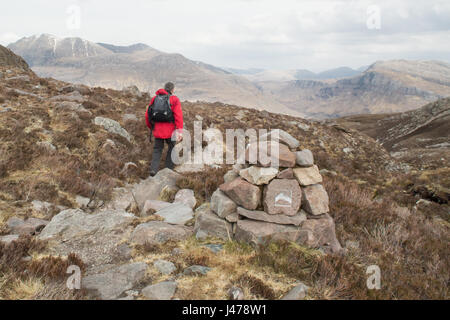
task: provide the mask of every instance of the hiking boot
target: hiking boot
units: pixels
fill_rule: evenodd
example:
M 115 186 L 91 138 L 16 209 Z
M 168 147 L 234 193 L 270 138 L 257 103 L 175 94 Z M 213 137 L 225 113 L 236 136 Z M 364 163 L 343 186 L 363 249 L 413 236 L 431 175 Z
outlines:
M 154 171 L 150 171 L 150 177 L 154 177 L 157 173 Z

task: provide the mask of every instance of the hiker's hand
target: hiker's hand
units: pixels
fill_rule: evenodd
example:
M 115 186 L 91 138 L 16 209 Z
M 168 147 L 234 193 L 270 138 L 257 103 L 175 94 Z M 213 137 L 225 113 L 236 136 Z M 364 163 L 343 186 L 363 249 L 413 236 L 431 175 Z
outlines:
M 183 134 L 182 133 L 178 133 L 177 136 L 177 143 L 179 143 L 183 141 Z

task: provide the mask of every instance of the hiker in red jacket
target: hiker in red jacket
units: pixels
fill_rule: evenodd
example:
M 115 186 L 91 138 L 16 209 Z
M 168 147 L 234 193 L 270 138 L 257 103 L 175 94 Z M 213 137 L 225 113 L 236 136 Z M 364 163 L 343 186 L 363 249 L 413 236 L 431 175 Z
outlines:
M 159 170 L 162 153 L 165 143 L 168 143 L 168 151 L 165 164 L 167 168 L 172 169 L 175 167 L 171 156 L 175 144 L 181 142 L 183 139 L 182 133 L 183 125 L 183 114 L 180 101 L 178 97 L 174 96 L 175 87 L 173 83 L 170 82 L 165 85 L 165 88 L 157 91 L 156 94 L 152 99 L 146 113 L 146 123 L 150 131 L 150 142 L 153 136 L 155 137 L 155 141 L 151 165 L 150 168 L 150 175 L 154 176 Z

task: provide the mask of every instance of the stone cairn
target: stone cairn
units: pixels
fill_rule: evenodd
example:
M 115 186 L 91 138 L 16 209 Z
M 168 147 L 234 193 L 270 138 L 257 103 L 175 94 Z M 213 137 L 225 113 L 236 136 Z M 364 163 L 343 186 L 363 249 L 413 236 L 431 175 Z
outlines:
M 269 142 L 269 155 L 272 146 L 276 143 L 279 150 L 279 168 L 271 167 L 270 162 L 263 165 L 259 159 L 256 165 L 248 165 L 249 156 L 247 147 L 246 165 L 235 165 L 232 170 L 225 175 L 225 183 L 212 195 L 210 207 L 199 207 L 195 228 L 196 237 L 200 239 L 210 236 L 232 239 L 257 245 L 265 243 L 271 240 L 287 240 L 312 248 L 319 248 L 327 252 L 338 253 L 342 248 L 335 236 L 335 224 L 329 213 L 329 197 L 322 183 L 322 177 L 318 168 L 314 163 L 313 153 L 309 150 L 298 151 L 300 143 L 286 132 L 280 130 L 279 142 Z

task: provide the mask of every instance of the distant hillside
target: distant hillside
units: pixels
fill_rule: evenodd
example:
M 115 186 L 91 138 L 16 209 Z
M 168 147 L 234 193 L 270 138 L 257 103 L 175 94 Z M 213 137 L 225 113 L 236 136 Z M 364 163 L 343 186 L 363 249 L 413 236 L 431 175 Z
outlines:
M 302 80 L 282 82 L 258 82 L 266 93 L 275 95 L 285 105 L 295 110 L 299 110 L 310 117 L 322 119 L 339 117 L 348 115 L 363 114 L 371 114 L 401 112 L 415 109 L 438 99 L 450 96 L 450 64 L 437 61 L 417 61 L 396 60 L 375 63 L 360 75 L 339 80 L 332 81 Z
M 355 70 L 348 67 L 341 67 L 329 70 L 318 73 L 303 69 L 285 70 L 280 70 L 248 69 L 226 69 L 233 73 L 242 75 L 251 81 L 258 83 L 264 81 L 283 81 L 306 80 L 314 80 L 337 79 L 355 76 L 361 74 L 362 70 Z
M 284 106 L 268 94 L 263 93 L 259 87 L 246 79 L 219 68 L 200 62 L 190 60 L 179 54 L 170 54 L 159 51 L 142 44 L 123 47 L 103 43 L 97 44 L 78 38 L 70 38 L 60 39 L 46 34 L 22 39 L 8 47 L 19 55 L 23 56 L 37 74 L 43 77 L 53 77 L 57 79 L 70 82 L 116 89 L 136 85 L 140 90 L 153 93 L 169 80 L 177 84 L 177 94 L 184 100 L 214 102 L 218 101 L 241 106 L 269 110 L 280 113 L 300 114 Z
M 7 66 L 13 67 L 17 67 L 26 70 L 30 70 L 28 65 L 24 59 L 19 56 L 18 56 L 12 52 L 12 51 L 5 47 L 0 45 L 0 66 L 9 67 Z
M 450 132 L 449 128 L 450 120 L 450 98 L 445 98 L 429 104 L 421 108 L 403 113 L 372 115 L 361 115 L 346 117 L 336 120 L 340 124 L 358 130 L 366 134 L 375 139 L 385 147 L 394 156 L 399 159 L 406 159 L 410 162 L 416 163 L 419 167 L 426 168 L 430 166 L 439 167 L 444 167 L 448 165 L 448 159 L 450 159 Z

